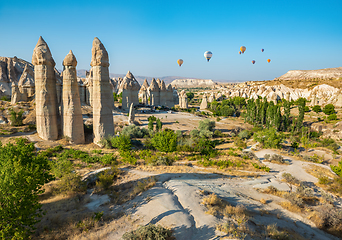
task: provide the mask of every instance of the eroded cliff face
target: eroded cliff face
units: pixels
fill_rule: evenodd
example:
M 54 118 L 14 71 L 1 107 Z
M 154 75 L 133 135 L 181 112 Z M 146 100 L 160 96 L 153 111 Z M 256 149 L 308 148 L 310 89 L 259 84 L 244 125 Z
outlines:
M 171 85 L 174 87 L 181 88 L 198 87 L 212 87 L 217 84 L 213 80 L 209 79 L 207 80 L 205 79 L 177 79 L 173 81 L 172 80 Z
M 275 79 L 282 80 L 296 80 L 315 79 L 325 79 L 338 78 L 342 78 L 342 67 L 337 67 L 339 68 L 330 68 L 314 70 L 291 70 L 289 71 L 285 74 Z
M 29 62 L 19 58 L 15 57 L 12 58 L 8 57 L 0 57 L 0 96 L 11 96 L 11 87 L 13 82 L 20 87 L 24 86 L 25 87 L 33 87 L 33 89 L 35 85 L 34 78 L 34 65 Z M 61 74 L 55 69 L 54 69 L 56 77 L 57 82 L 62 83 Z M 28 94 L 31 95 L 31 93 Z

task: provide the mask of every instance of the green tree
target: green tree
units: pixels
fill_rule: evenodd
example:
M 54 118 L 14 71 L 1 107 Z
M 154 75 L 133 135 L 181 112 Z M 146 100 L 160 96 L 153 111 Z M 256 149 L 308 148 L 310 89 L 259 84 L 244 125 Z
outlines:
M 322 111 L 321 107 L 319 105 L 315 105 L 312 109 L 314 112 L 318 113 Z
M 152 137 L 151 142 L 153 146 L 154 147 L 158 150 L 164 152 L 172 152 L 176 150 L 177 144 L 177 134 L 172 130 L 168 129 L 164 129 L 163 131 L 158 132 Z
M 332 104 L 327 104 L 326 106 L 325 104 L 323 111 L 326 115 L 330 115 L 335 113 L 334 105 Z
M 298 106 L 299 115 L 298 115 L 296 128 L 297 132 L 301 131 L 301 130 L 303 126 L 304 119 L 305 109 L 306 100 L 304 98 L 300 98 L 297 100 Z
M 162 123 L 160 119 L 158 118 L 156 121 L 156 131 L 160 131 L 162 128 Z
M 148 124 L 148 129 L 151 131 L 153 131 L 154 127 L 153 121 L 149 119 Z
M 24 112 L 25 111 L 21 110 L 18 112 L 16 112 L 12 109 L 10 109 L 10 113 L 11 117 L 10 115 L 11 125 L 14 126 L 22 126 L 23 124 L 23 118 L 22 116 Z
M 215 127 L 215 121 L 212 121 L 208 119 L 206 119 L 199 122 L 199 127 L 198 127 L 200 131 L 203 130 L 213 131 L 213 130 Z
M 189 103 L 194 97 L 194 93 L 190 92 L 186 93 L 188 100 Z
M 290 102 L 285 100 L 284 98 L 283 103 L 284 112 L 283 121 L 283 129 L 284 131 L 288 131 L 288 129 L 290 125 Z
M 16 144 L 10 143 L 4 146 L 0 143 L 0 232 L 0 239 L 28 239 L 30 235 L 34 230 L 34 226 L 42 215 L 41 205 L 38 201 L 38 195 L 44 192 L 42 186 L 54 178 L 49 171 L 50 170 L 47 158 L 40 155 L 36 155 L 35 148 L 33 143 L 28 144 L 26 139 L 18 138 Z
M 276 131 L 276 129 L 275 129 L 271 127 L 271 128 L 256 132 L 253 136 L 254 140 L 262 144 L 263 144 L 264 147 L 269 148 L 279 148 L 284 138 L 283 134 Z
M 228 106 L 224 106 L 222 107 L 221 108 L 220 112 L 221 114 L 219 115 L 226 116 L 233 116 L 235 112 L 235 111 L 232 107 Z

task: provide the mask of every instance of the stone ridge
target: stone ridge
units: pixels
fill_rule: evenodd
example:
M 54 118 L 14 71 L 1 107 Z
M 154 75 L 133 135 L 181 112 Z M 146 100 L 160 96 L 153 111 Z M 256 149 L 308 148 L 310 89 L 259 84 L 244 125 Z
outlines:
M 275 79 L 279 80 L 301 80 L 318 78 L 321 79 L 338 78 L 342 78 L 342 67 L 337 67 L 339 68 L 330 68 L 314 70 L 291 70 L 286 73 L 278 78 Z

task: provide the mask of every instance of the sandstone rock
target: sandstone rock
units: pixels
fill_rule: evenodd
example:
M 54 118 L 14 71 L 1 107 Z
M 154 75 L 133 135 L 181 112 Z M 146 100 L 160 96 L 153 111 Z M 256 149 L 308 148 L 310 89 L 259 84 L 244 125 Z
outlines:
M 12 85 L 12 89 L 11 104 L 14 105 L 21 100 L 20 97 L 21 94 L 20 93 L 19 89 L 15 83 L 13 81 Z
M 342 67 L 337 67 L 339 68 L 330 68 L 314 70 L 292 70 L 283 75 L 276 79 L 283 80 L 296 80 L 311 79 L 316 78 L 323 79 L 334 78 L 338 78 L 342 77 Z
M 208 105 L 207 97 L 206 94 L 204 94 L 202 100 L 200 107 L 200 110 L 204 110 L 207 109 Z
M 130 125 L 134 124 L 135 116 L 135 114 L 134 103 L 131 103 L 129 111 L 128 122 L 129 126 Z
M 179 95 L 179 107 L 183 109 L 187 109 L 188 107 L 187 95 L 186 94 L 184 90 L 183 89 Z
M 139 100 L 138 95 L 140 89 L 140 85 L 133 75 L 130 71 L 128 71 L 122 82 L 120 86 L 120 89 L 122 89 L 122 109 L 124 110 L 128 110 L 132 102 L 134 105 L 138 105 L 139 104 Z
M 153 78 L 149 87 L 150 97 L 150 105 L 152 105 L 156 106 L 160 105 L 160 89 L 158 84 L 157 81 Z
M 114 101 L 109 82 L 109 69 L 108 71 L 109 63 L 108 54 L 105 48 L 98 38 L 95 37 L 93 42 L 92 53 L 92 59 L 91 63 L 93 74 L 93 119 L 94 139 L 94 143 L 97 144 L 105 137 L 110 135 L 114 135 L 114 124 L 113 117 Z
M 64 69 L 63 72 L 63 96 L 62 109 L 63 135 L 69 138 L 71 142 L 77 144 L 84 143 L 85 138 L 84 137 L 83 117 L 82 116 L 81 105 L 77 80 L 77 76 L 76 69 L 77 61 L 74 55 L 71 50 L 66 56 L 63 62 Z
M 215 84 L 215 82 L 210 79 L 209 80 L 201 79 L 177 79 L 173 81 L 172 80 L 171 85 L 174 87 L 183 88 L 200 87 L 213 87 Z
M 34 50 L 32 58 L 32 62 L 34 65 L 34 75 L 36 91 L 35 97 L 36 105 L 36 121 L 38 136 L 45 140 L 55 140 L 58 138 L 57 113 L 58 115 L 57 106 L 56 79 L 55 72 L 54 68 L 55 64 L 48 46 L 41 36 Z
M 175 103 L 174 102 L 173 92 L 174 90 L 171 84 L 169 84 L 166 88 L 166 97 L 165 95 L 166 101 L 165 106 L 169 107 L 170 108 L 174 107 Z

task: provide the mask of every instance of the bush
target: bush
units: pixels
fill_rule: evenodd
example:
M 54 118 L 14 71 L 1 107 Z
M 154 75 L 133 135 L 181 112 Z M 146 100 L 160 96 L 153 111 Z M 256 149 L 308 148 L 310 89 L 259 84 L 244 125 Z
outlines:
M 264 129 L 263 131 L 255 132 L 253 136 L 254 140 L 262 144 L 263 144 L 264 147 L 269 148 L 279 148 L 284 138 L 284 136 L 283 134 L 276 131 L 276 129 L 272 128 L 268 128 L 270 129 Z
M 305 106 L 304 108 L 304 112 L 309 112 L 310 110 L 308 106 Z
M 281 155 L 277 154 L 273 154 L 272 156 L 271 154 L 270 161 L 272 161 L 280 163 L 285 163 L 285 161 Z
M 330 138 L 325 138 L 321 140 L 320 146 L 324 147 L 328 147 L 326 148 L 333 150 L 335 153 L 339 148 L 340 146 L 335 142 L 336 141 Z
M 58 186 L 54 189 L 54 192 L 57 194 L 68 194 L 78 192 L 84 192 L 86 189 L 86 185 L 85 183 L 81 181 L 81 176 L 74 172 L 70 172 L 72 173 L 65 174 L 60 180 L 60 182 L 58 182 Z
M 316 106 L 313 106 L 312 110 L 317 113 L 321 112 L 322 110 L 320 106 L 318 105 L 314 105 Z
M 168 156 L 154 156 L 150 158 L 147 161 L 148 164 L 154 166 L 159 166 L 163 165 L 166 166 L 170 166 L 172 165 L 174 161 L 175 160 Z
M 172 152 L 176 150 L 177 146 L 177 136 L 174 132 L 173 130 L 167 129 L 162 130 L 164 131 L 158 132 L 152 137 L 151 142 L 154 147 L 160 151 L 165 152 Z
M 117 163 L 117 157 L 112 154 L 106 154 L 104 155 L 100 158 L 100 161 L 105 165 L 116 165 Z
M 200 138 L 196 144 L 194 149 L 196 152 L 200 152 L 203 155 L 209 155 L 214 152 L 215 144 L 214 142 L 208 139 L 204 138 Z
M 129 136 L 131 138 L 142 138 L 149 135 L 149 133 L 147 129 L 138 127 L 139 126 L 133 125 L 128 125 L 130 126 L 126 126 L 122 129 L 121 134 L 124 135 Z
M 27 139 L 21 138 L 17 138 L 15 144 L 9 143 L 5 145 L 0 144 L 0 217 L 0 235 L 1 239 L 28 239 L 34 229 L 35 224 L 39 222 L 42 215 L 41 205 L 38 200 L 38 195 L 44 193 L 43 186 L 54 178 L 50 173 L 50 169 L 47 158 L 39 154 L 36 156 L 36 150 L 33 143 L 27 143 Z
M 149 240 L 147 239 L 154 240 L 172 239 L 172 232 L 169 230 L 159 225 L 151 224 L 146 225 L 148 226 L 141 226 L 136 230 L 129 232 L 125 233 L 122 238 L 124 240 L 133 240 L 144 239 Z
M 251 136 L 251 132 L 248 130 L 245 130 L 241 131 L 238 135 L 238 137 L 244 140 L 245 139 L 249 139 Z
M 199 127 L 197 128 L 201 131 L 204 130 L 210 131 L 214 131 L 213 130 L 215 127 L 215 121 L 212 121 L 208 119 L 204 119 L 206 120 L 203 120 L 199 122 Z
M 49 162 L 51 169 L 51 171 L 55 177 L 60 178 L 72 172 L 74 169 L 72 162 L 66 158 L 59 158 L 56 160 L 52 160 L 54 161 Z
M 243 140 L 238 137 L 235 137 L 234 142 L 235 145 L 240 148 L 244 149 L 248 146 L 247 145 Z
M 100 190 L 106 190 L 113 184 L 114 180 L 117 176 L 118 175 L 118 171 L 117 168 L 112 168 L 104 171 L 99 174 L 98 175 L 98 179 L 96 182 L 96 188 L 98 188 Z
M 291 145 L 292 148 L 297 149 L 299 147 L 299 143 L 297 142 L 292 142 Z
M 223 106 L 220 110 L 221 115 L 224 116 L 233 116 L 235 112 L 235 109 L 228 106 Z
M 337 116 L 334 112 L 334 114 L 332 114 L 328 116 L 328 120 L 337 120 Z
M 16 112 L 12 109 L 10 109 L 10 116 L 11 114 L 10 119 L 12 127 L 13 126 L 22 126 L 23 124 L 23 118 L 22 116 L 24 112 L 22 111 L 24 110 L 20 110 L 18 113 Z
M 217 137 L 222 137 L 225 135 L 219 130 L 215 130 L 214 132 L 214 136 Z
M 269 160 L 270 158 L 270 154 L 265 154 L 264 157 L 265 160 Z
M 301 183 L 300 180 L 299 180 L 289 173 L 283 173 L 282 176 L 285 181 L 290 184 L 297 185 L 299 185 Z
M 133 155 L 131 151 L 127 150 L 120 150 L 121 161 L 134 165 L 136 164 L 137 160 Z
M 245 160 L 245 157 L 247 159 L 251 159 L 252 160 L 253 159 L 258 160 L 258 158 L 253 152 L 249 151 L 245 152 L 242 154 L 242 156 Z
M 342 177 L 342 159 L 340 162 L 339 160 L 338 166 L 330 165 L 331 168 L 333 172 L 335 172 L 338 176 Z
M 328 104 L 324 106 L 323 111 L 326 115 L 330 115 L 335 113 L 334 105 L 332 104 Z
M 130 137 L 125 135 L 121 135 L 117 137 L 112 137 L 111 140 L 112 147 L 117 148 L 122 151 L 127 151 L 131 150 L 132 145 L 131 142 Z

